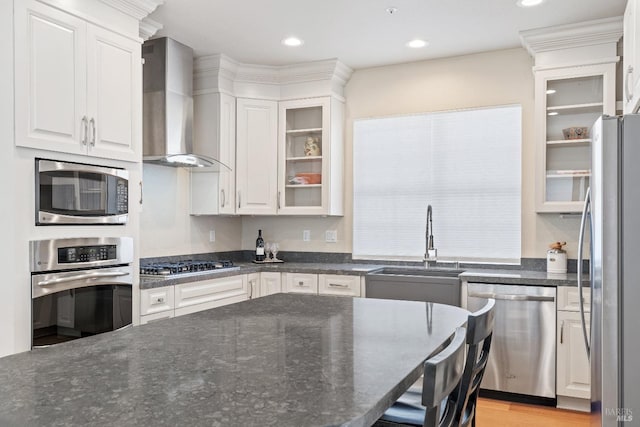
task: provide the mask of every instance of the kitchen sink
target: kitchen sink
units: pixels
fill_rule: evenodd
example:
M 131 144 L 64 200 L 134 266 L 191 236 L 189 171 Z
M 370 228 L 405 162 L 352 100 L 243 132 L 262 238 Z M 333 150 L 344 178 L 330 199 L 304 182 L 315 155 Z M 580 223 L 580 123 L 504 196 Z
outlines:
M 370 272 L 370 275 L 403 276 L 437 277 L 458 277 L 465 270 L 444 268 L 429 268 L 429 269 L 422 267 L 383 267 L 383 268 Z
M 385 267 L 373 271 L 365 276 L 365 293 L 367 298 L 377 298 L 432 302 L 460 306 L 461 302 L 461 283 L 458 276 L 465 270 L 457 269 L 439 268 L 409 267 L 400 266 L 396 267 Z

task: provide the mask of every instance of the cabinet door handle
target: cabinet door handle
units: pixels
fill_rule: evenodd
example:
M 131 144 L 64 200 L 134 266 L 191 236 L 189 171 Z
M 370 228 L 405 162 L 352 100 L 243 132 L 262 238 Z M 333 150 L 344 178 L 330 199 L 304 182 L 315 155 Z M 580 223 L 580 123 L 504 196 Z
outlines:
M 221 189 L 221 199 L 222 197 L 221 207 L 224 207 L 226 202 L 225 192 L 224 189 Z
M 249 283 L 249 299 L 252 299 L 253 293 L 254 280 L 250 280 Z
M 140 188 L 140 195 L 139 204 L 142 205 L 143 203 L 143 182 L 141 181 L 139 182 Z
M 81 120 L 83 134 L 81 143 L 86 146 L 87 145 L 88 133 L 88 124 L 87 117 L 83 116 Z
M 625 98 L 627 102 L 631 100 L 633 96 L 633 95 L 629 88 L 629 77 L 632 75 L 634 70 L 633 66 L 629 66 L 626 73 L 625 78 L 624 88 L 625 92 Z
M 277 209 L 281 209 L 281 200 L 280 202 L 281 197 L 281 193 L 282 192 L 278 191 L 277 198 Z
M 348 288 L 349 286 L 345 284 L 331 283 L 329 283 L 329 287 L 342 288 Z
M 564 326 L 564 322 L 563 320 L 561 324 L 560 335 L 560 344 L 563 344 L 563 336 Z
M 95 147 L 96 141 L 96 130 L 95 119 L 93 118 L 91 118 L 89 122 L 91 127 L 92 136 L 91 138 L 90 145 L 93 147 Z
M 242 192 L 238 191 L 238 209 L 242 208 L 241 207 L 241 193 Z

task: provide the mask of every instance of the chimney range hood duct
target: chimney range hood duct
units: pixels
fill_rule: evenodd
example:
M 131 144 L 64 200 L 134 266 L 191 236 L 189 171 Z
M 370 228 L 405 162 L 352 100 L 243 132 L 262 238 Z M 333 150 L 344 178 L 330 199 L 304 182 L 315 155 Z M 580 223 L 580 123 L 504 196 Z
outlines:
M 206 167 L 212 170 L 231 169 L 217 160 L 193 151 L 193 49 L 169 38 L 165 37 L 146 41 L 141 49 L 144 60 L 143 73 L 143 162 L 178 167 Z

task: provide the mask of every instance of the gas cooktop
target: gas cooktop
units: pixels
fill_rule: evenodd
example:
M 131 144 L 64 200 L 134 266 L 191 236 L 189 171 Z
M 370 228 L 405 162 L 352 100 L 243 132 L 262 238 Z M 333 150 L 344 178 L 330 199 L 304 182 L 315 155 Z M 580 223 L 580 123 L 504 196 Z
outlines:
M 228 260 L 204 261 L 185 260 L 177 262 L 166 262 L 146 264 L 140 266 L 140 278 L 164 279 L 194 275 L 205 274 L 214 270 L 224 269 L 239 268 L 234 266 L 232 261 Z

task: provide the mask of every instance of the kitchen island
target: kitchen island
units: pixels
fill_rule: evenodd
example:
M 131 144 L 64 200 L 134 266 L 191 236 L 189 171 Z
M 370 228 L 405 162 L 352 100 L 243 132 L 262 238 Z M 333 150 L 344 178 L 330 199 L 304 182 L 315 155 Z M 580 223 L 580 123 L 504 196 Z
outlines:
M 100 425 L 281 426 L 371 425 L 421 374 L 423 361 L 443 347 L 458 326 L 465 324 L 468 312 L 460 308 L 432 303 L 287 294 L 269 296 L 15 355 L 0 359 L 0 426 Z

